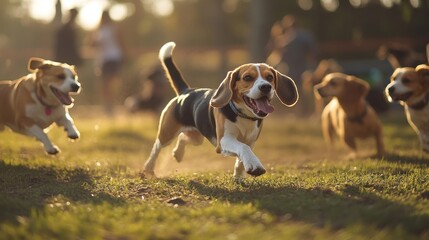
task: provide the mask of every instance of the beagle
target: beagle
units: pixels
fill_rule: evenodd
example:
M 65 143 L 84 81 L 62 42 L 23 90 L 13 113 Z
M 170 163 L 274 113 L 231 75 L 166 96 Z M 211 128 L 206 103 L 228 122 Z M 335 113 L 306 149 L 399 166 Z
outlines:
M 429 153 L 429 66 L 423 64 L 413 68 L 409 67 L 397 68 L 393 73 L 391 77 L 391 82 L 385 87 L 385 92 L 390 102 L 395 102 L 397 101 L 404 105 L 405 112 L 408 122 L 415 131 L 419 137 L 421 147 L 424 152 Z
M 325 140 L 330 147 L 333 143 L 334 137 L 336 135 L 349 146 L 352 151 L 351 158 L 357 155 L 355 138 L 366 138 L 370 136 L 375 137 L 378 157 L 384 156 L 384 145 L 382 137 L 382 125 L 373 108 L 366 102 L 365 97 L 369 90 L 369 84 L 363 80 L 356 77 L 340 73 L 331 73 L 324 77 L 321 83 L 317 84 L 315 88 L 316 93 L 322 97 L 334 97 L 324 109 L 322 113 L 322 129 Z
M 74 101 L 69 93 L 79 93 L 81 87 L 74 67 L 64 63 L 55 62 L 38 58 L 31 58 L 28 64 L 28 68 L 31 73 L 16 80 L 12 81 L 0 81 L 0 131 L 7 127 L 13 131 L 22 134 L 34 137 L 44 145 L 45 151 L 49 154 L 55 154 L 59 153 L 59 148 L 52 144 L 45 132 L 51 124 L 55 122 L 56 124 L 64 127 L 70 139 L 77 139 L 81 135 L 75 126 L 71 117 L 68 112 L 68 108 L 72 106 Z
M 173 151 L 173 156 L 178 162 L 182 161 L 186 144 L 200 145 L 203 141 L 204 137 L 216 147 L 216 152 L 228 156 L 236 157 L 234 173 L 234 178 L 242 178 L 247 173 L 254 176 L 262 175 L 266 171 L 257 156 L 252 152 L 252 148 L 260 133 L 263 120 L 270 113 L 274 111 L 271 101 L 276 94 L 282 103 L 290 108 L 298 101 L 298 94 L 296 86 L 293 80 L 264 63 L 256 64 L 251 63 L 243 65 L 228 73 L 217 89 L 200 88 L 192 89 L 184 79 L 172 58 L 172 53 L 175 46 L 175 42 L 168 42 L 160 49 L 159 57 L 171 84 L 177 96 L 171 100 L 163 110 L 160 119 L 157 137 L 149 157 L 145 164 L 144 173 L 148 175 L 154 175 L 155 162 L 161 149 L 171 143 L 174 138 L 178 135 L 178 140 Z

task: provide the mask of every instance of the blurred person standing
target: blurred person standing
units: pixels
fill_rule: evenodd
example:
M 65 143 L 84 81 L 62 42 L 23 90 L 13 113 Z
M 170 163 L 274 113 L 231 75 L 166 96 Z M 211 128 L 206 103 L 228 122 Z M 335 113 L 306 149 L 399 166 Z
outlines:
M 59 62 L 63 62 L 68 64 L 77 66 L 81 65 L 82 61 L 79 51 L 77 39 L 76 34 L 76 19 L 78 15 L 78 10 L 75 8 L 69 10 L 69 14 L 67 22 L 63 25 L 58 28 L 55 34 L 54 47 L 54 60 Z
M 270 51 L 270 55 L 267 60 L 268 63 L 276 67 L 295 80 L 301 93 L 303 88 L 302 83 L 302 75 L 305 71 L 315 67 L 317 63 L 318 48 L 317 43 L 311 32 L 300 27 L 296 18 L 292 15 L 285 15 L 282 20 L 274 24 L 271 33 L 271 37 L 269 45 Z M 298 109 L 301 114 L 307 114 L 309 106 L 305 99 L 302 97 L 298 103 Z
M 281 21 L 282 26 L 284 30 L 282 35 L 280 35 L 278 41 L 276 41 L 280 50 L 282 54 L 282 62 L 286 63 L 288 69 L 287 74 L 295 80 L 300 82 L 301 76 L 302 73 L 315 65 L 318 53 L 318 49 L 316 41 L 312 34 L 307 30 L 300 27 L 298 22 L 296 18 L 292 15 L 285 15 Z
M 107 114 L 112 115 L 114 112 L 114 107 L 119 89 L 120 77 L 120 73 L 124 58 L 124 43 L 118 27 L 111 17 L 108 10 L 104 10 L 98 28 L 90 39 L 90 45 L 96 48 L 96 75 L 101 79 L 101 84 L 103 103 Z

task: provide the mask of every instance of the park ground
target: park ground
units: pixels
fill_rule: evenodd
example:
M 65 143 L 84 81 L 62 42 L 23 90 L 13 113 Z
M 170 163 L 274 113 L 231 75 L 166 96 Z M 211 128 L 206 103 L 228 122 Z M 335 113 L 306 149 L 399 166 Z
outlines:
M 182 163 L 176 163 L 171 156 L 172 146 L 167 147 L 161 152 L 156 169 L 157 179 L 146 179 L 140 174 L 156 135 L 158 120 L 157 114 L 145 113 L 131 115 L 121 114 L 115 117 L 105 116 L 93 107 L 77 107 L 71 110 L 77 126 L 81 132 L 81 139 L 75 142 L 68 141 L 63 130 L 55 126 L 48 132 L 51 139 L 63 151 L 56 157 L 45 155 L 40 144 L 33 139 L 7 131 L 0 133 L 0 239 L 429 239 L 429 158 L 420 155 L 418 139 L 407 123 L 402 111 L 394 111 L 382 116 L 387 154 L 383 159 L 374 158 L 375 148 L 373 139 L 357 142 L 360 154 L 357 159 L 347 159 L 348 150 L 340 144 L 333 153 L 328 153 L 322 137 L 319 118 L 297 118 L 287 112 L 270 116 L 264 123 L 263 130 L 254 149 L 266 168 L 268 173 L 259 177 L 247 177 L 243 183 L 237 184 L 231 179 L 234 159 L 216 154 L 214 148 L 206 141 L 199 147 L 189 146 Z

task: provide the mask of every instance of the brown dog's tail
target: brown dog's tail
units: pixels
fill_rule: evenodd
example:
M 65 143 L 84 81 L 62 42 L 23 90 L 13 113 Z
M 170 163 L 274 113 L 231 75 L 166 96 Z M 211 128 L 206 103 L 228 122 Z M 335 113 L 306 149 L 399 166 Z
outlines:
M 166 74 L 169 80 L 172 87 L 177 95 L 179 95 L 190 88 L 189 84 L 185 81 L 180 71 L 173 60 L 172 55 L 172 53 L 176 45 L 174 42 L 168 42 L 162 46 L 159 52 L 159 58 L 166 72 Z

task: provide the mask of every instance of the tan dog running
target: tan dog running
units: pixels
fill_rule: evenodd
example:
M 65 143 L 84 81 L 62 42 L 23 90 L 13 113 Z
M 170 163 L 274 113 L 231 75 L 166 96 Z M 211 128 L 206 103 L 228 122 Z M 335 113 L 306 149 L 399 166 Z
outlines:
M 28 64 L 28 68 L 32 73 L 13 81 L 0 81 L 0 132 L 6 126 L 18 133 L 34 137 L 38 140 L 43 143 L 45 149 L 48 154 L 58 154 L 59 148 L 52 144 L 45 132 L 46 129 L 54 122 L 58 125 L 64 127 L 70 140 L 79 138 L 79 132 L 75 126 L 71 117 L 68 112 L 68 108 L 72 106 L 73 100 L 69 94 L 79 92 L 81 87 L 74 67 L 67 64 L 59 63 L 38 58 L 31 58 Z
M 161 47 L 159 56 L 171 84 L 177 95 L 165 107 L 160 118 L 158 133 L 150 155 L 145 164 L 145 174 L 154 176 L 154 170 L 157 157 L 162 148 L 168 145 L 178 136 L 178 140 L 172 156 L 179 162 L 183 159 L 186 144 L 200 145 L 205 137 L 216 147 L 216 152 L 224 155 L 237 157 L 234 172 L 234 177 L 240 179 L 247 173 L 256 176 L 262 175 L 266 171 L 258 157 L 253 153 L 252 149 L 260 133 L 263 119 L 275 110 L 270 103 L 275 94 L 285 106 L 293 106 L 298 99 L 298 93 L 294 81 L 266 64 L 245 64 L 228 73 L 226 77 L 217 89 L 210 89 L 204 88 L 192 89 L 184 79 L 172 58 L 172 52 L 176 43 L 170 42 Z
M 369 84 L 362 80 L 353 76 L 340 73 L 331 73 L 326 76 L 321 83 L 315 86 L 315 91 L 322 97 L 334 97 L 325 108 L 322 113 L 322 128 L 325 141 L 331 146 L 334 140 L 335 134 L 350 147 L 352 151 L 352 157 L 357 156 L 356 138 L 366 138 L 372 136 L 376 139 L 377 155 L 381 158 L 384 154 L 384 145 L 382 137 L 382 125 L 377 115 L 371 106 L 368 105 L 365 98 L 369 90 Z
M 385 90 L 390 102 L 397 101 L 404 105 L 405 112 L 408 122 L 415 131 L 419 137 L 421 147 L 424 152 L 429 153 L 429 66 L 423 64 L 413 68 L 409 67 L 401 68 L 397 68 L 391 76 L 391 83 L 386 86 Z

